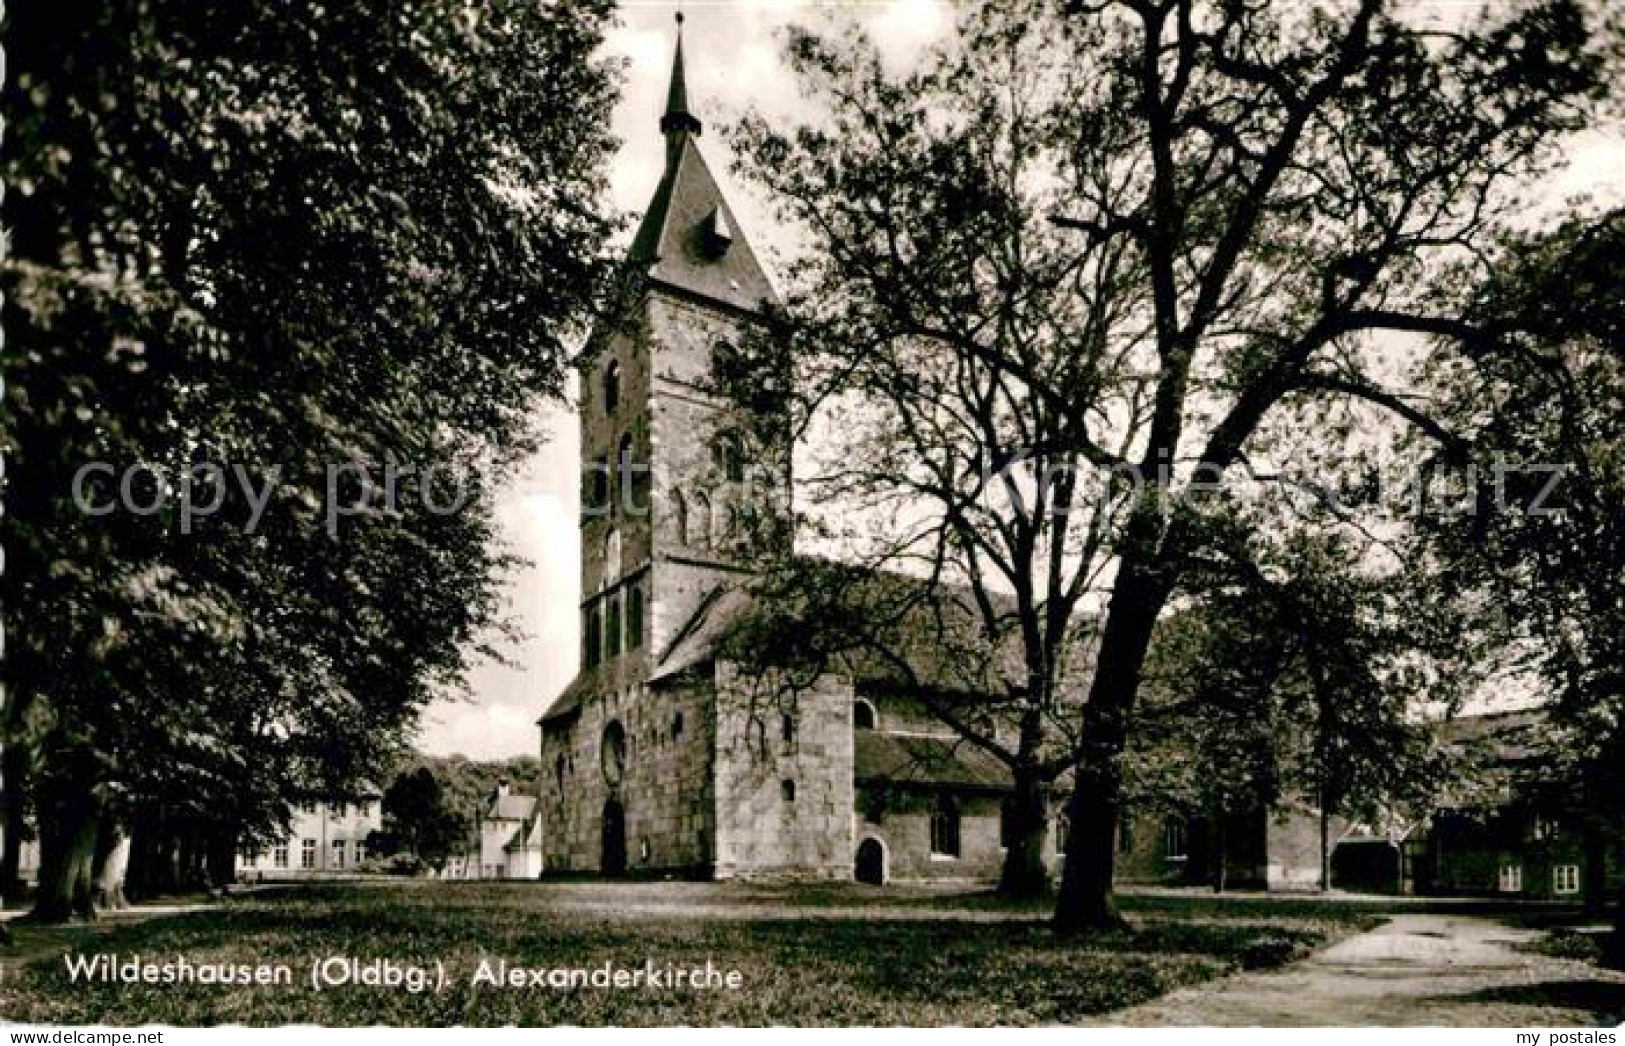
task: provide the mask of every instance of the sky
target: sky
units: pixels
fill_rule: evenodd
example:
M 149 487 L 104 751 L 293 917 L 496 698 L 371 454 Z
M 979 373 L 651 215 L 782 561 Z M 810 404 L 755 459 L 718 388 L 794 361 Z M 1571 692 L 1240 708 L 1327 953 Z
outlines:
M 954 16 L 947 0 L 873 0 L 839 3 L 801 3 L 791 0 L 714 0 L 679 4 L 657 0 L 633 0 L 621 6 L 621 25 L 608 35 L 606 51 L 626 61 L 622 94 L 613 116 L 613 131 L 622 143 L 610 172 L 610 202 L 619 212 L 640 215 L 660 176 L 664 146 L 657 127 L 669 79 L 676 29 L 673 16 L 681 7 L 690 108 L 706 125 L 700 144 L 754 245 L 764 250 L 770 271 L 778 243 L 767 205 L 727 175 L 730 158 L 716 131 L 751 106 L 768 116 L 793 121 L 802 103 L 793 75 L 782 58 L 781 29 L 793 24 L 831 27 L 856 21 L 868 31 L 893 69 L 908 67 L 951 30 Z M 509 484 L 496 507 L 499 526 L 509 549 L 527 563 L 505 580 L 509 611 L 525 638 L 502 647 L 507 664 L 481 662 L 470 676 L 470 699 L 438 701 L 425 712 L 418 747 L 427 752 L 494 759 L 537 751 L 537 718 L 577 671 L 579 638 L 578 434 L 574 412 L 562 405 L 540 404 L 536 424 L 546 443 Z M 1616 135 L 1587 133 L 1570 144 L 1568 169 L 1548 183 L 1548 198 L 1555 201 L 1571 193 L 1600 189 L 1617 199 L 1625 197 L 1625 142 Z M 1459 0 L 1425 4 L 1458 17 Z
M 607 37 L 606 51 L 628 62 L 612 128 L 622 143 L 610 172 L 610 201 L 619 212 L 641 214 L 659 178 L 665 152 L 657 123 L 664 106 L 676 33 L 674 15 L 681 6 L 690 108 L 705 124 L 700 144 L 754 244 L 764 248 L 771 267 L 774 239 L 767 206 L 726 174 L 730 159 L 716 131 L 751 106 L 769 115 L 793 116 L 800 101 L 793 75 L 782 60 L 778 31 L 790 24 L 819 25 L 855 19 L 870 31 L 890 61 L 906 65 L 952 27 L 950 6 L 938 0 L 830 4 L 690 2 L 634 2 L 622 4 L 622 25 Z M 502 646 L 507 665 L 485 660 L 470 676 L 471 698 L 437 701 L 425 713 L 418 745 L 425 753 L 495 759 L 537 751 L 537 718 L 577 671 L 579 636 L 578 430 L 574 413 L 563 405 L 539 404 L 537 426 L 546 443 L 515 477 L 495 506 L 500 530 L 510 550 L 528 563 L 505 579 L 508 608 L 525 638 Z

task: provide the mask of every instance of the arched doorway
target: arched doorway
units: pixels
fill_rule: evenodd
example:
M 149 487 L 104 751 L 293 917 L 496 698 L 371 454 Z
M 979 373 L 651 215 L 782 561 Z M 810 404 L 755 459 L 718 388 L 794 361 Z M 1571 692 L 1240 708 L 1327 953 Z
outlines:
M 624 808 L 618 799 L 611 797 L 606 801 L 603 811 L 602 832 L 601 873 L 606 876 L 619 876 L 626 873 L 627 861 Z
M 855 878 L 859 882 L 875 885 L 883 885 L 885 881 L 885 860 L 884 847 L 877 839 L 870 837 L 863 840 L 857 849 L 855 864 Z

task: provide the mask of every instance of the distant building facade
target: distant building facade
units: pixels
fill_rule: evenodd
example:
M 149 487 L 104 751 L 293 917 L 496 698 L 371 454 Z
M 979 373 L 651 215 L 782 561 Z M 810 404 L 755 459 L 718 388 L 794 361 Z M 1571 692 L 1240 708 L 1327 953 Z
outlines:
M 236 869 L 240 879 L 289 879 L 354 874 L 368 856 L 368 838 L 382 827 L 381 792 L 371 785 L 363 785 L 343 799 L 308 799 L 295 805 L 286 833 L 265 847 L 237 855 Z
M 1476 746 L 1494 786 L 1492 794 L 1475 802 L 1450 804 L 1439 810 L 1425 827 L 1405 840 L 1401 850 L 1402 878 L 1424 894 L 1495 896 L 1551 901 L 1579 901 L 1592 883 L 1611 893 L 1625 888 L 1625 840 L 1621 834 L 1622 811 L 1603 819 L 1583 802 L 1583 785 L 1568 772 L 1552 770 L 1562 762 L 1554 751 L 1546 717 L 1539 709 L 1460 718 L 1444 726 L 1446 741 L 1461 747 Z
M 1471 799 L 1447 799 L 1425 819 L 1382 829 L 1341 817 L 1329 818 L 1325 825 L 1331 887 L 1352 892 L 1484 897 L 1578 903 L 1595 877 L 1606 892 L 1625 888 L 1625 844 L 1618 823 L 1599 822 L 1581 801 L 1581 785 L 1566 772 L 1556 772 L 1546 716 L 1536 709 L 1458 717 L 1438 725 L 1442 744 L 1477 755 Z M 1314 890 L 1321 885 L 1322 823 L 1314 804 L 1295 800 L 1231 817 L 1221 826 L 1209 818 L 1130 814 L 1120 827 L 1117 871 L 1120 882 L 1167 885 L 1213 885 L 1223 853 L 1226 885 L 1237 889 Z

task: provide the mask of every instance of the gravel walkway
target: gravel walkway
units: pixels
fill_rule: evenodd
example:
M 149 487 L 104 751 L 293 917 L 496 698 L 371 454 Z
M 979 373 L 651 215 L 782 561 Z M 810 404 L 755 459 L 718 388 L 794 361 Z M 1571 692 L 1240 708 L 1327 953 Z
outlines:
M 1514 946 L 1538 937 L 1539 931 L 1513 928 L 1486 916 L 1401 914 L 1374 931 L 1341 941 L 1312 957 L 1277 971 L 1242 973 L 1167 995 L 1157 1000 L 1110 1015 L 1101 1023 L 1137 1026 L 1369 1026 L 1536 1027 L 1616 1026 L 1625 1018 L 1625 975 L 1577 962 L 1553 959 L 1519 951 Z

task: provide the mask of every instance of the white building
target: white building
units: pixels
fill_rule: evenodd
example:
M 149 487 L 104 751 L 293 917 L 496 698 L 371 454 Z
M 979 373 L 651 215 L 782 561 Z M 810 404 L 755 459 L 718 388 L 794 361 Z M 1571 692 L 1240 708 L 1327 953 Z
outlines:
M 479 817 L 477 827 L 477 848 L 472 842 L 468 853 L 451 855 L 441 873 L 441 878 L 476 880 L 509 879 L 536 879 L 542 872 L 542 827 L 535 797 L 513 793 L 507 781 L 501 781 Z
M 249 879 L 314 877 L 351 873 L 367 857 L 367 838 L 382 827 L 381 793 L 370 784 L 356 790 L 355 796 L 341 800 L 311 800 L 295 805 L 286 835 L 259 852 L 238 854 L 237 871 L 240 877 Z

